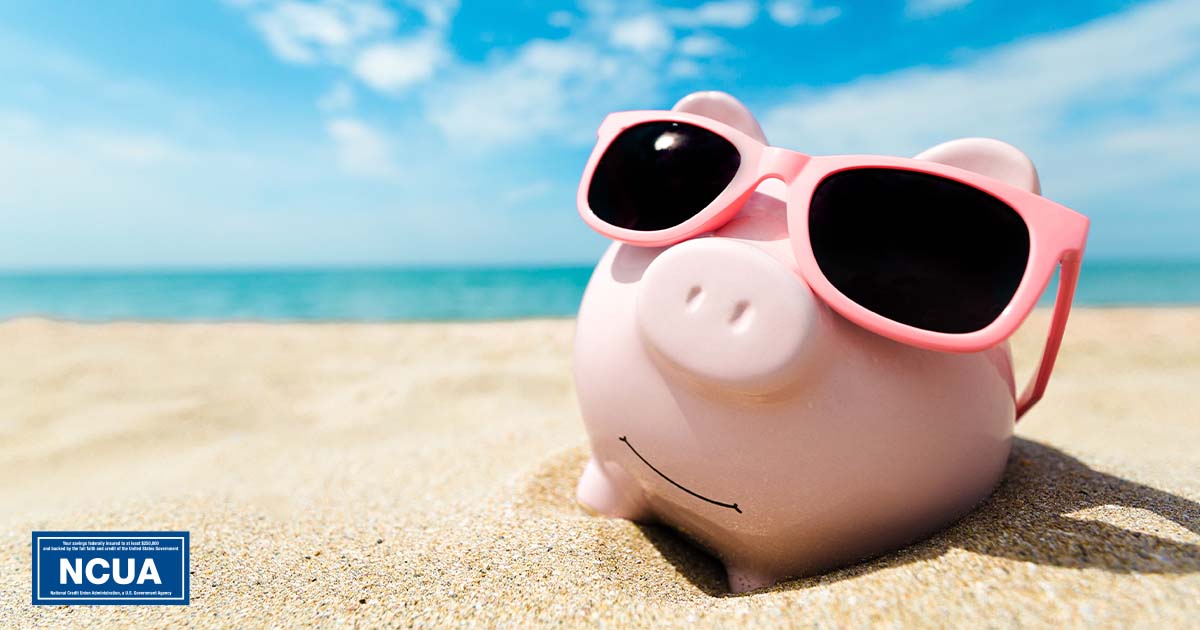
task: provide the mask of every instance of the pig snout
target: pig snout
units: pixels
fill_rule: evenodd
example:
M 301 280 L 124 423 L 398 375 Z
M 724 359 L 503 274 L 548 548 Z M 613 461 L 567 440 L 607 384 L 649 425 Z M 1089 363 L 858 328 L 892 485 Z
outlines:
M 746 393 L 765 393 L 785 387 L 799 379 L 805 367 L 812 364 L 828 344 L 830 317 L 800 276 L 775 257 L 750 244 L 726 238 L 700 238 L 681 243 L 664 251 L 647 267 L 636 297 L 636 320 L 644 340 L 667 366 L 703 383 Z

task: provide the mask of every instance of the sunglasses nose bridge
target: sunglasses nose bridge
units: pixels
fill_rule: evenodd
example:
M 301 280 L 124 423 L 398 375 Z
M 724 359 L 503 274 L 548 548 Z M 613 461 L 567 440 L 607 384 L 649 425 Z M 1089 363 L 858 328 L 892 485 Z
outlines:
M 764 149 L 761 159 L 759 169 L 761 177 L 776 177 L 789 184 L 803 169 L 811 157 L 801 153 L 777 147 L 768 147 Z

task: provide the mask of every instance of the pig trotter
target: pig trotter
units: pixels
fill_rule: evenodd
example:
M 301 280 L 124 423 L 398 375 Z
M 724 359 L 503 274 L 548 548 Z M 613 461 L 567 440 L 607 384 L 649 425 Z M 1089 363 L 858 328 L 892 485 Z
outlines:
M 726 569 L 728 585 L 732 594 L 740 594 L 771 586 L 784 579 L 778 574 L 727 564 Z
M 619 467 L 612 465 L 607 469 L 593 457 L 588 463 L 579 481 L 576 494 L 577 500 L 586 510 L 605 516 L 646 523 L 652 520 L 649 509 L 641 490 L 631 478 Z

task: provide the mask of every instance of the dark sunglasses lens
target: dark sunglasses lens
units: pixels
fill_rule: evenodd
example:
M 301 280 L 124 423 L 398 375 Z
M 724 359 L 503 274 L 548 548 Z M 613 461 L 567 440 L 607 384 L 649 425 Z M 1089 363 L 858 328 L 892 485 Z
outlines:
M 981 330 L 995 320 L 1012 299 L 1022 279 L 1029 254 L 1029 230 L 1020 215 L 999 199 L 968 185 L 938 176 L 896 169 L 867 168 L 841 171 L 822 180 L 811 201 L 809 225 L 812 250 L 824 276 L 843 294 L 869 310 L 897 322 L 925 330 L 947 333 L 965 333 Z
M 717 134 L 697 126 L 675 122 L 652 122 L 636 125 L 624 130 L 614 139 L 600 159 L 589 184 L 588 203 L 596 217 L 614 226 L 639 231 L 655 231 L 674 227 L 696 215 L 720 195 L 732 180 L 740 164 L 740 156 L 735 146 Z

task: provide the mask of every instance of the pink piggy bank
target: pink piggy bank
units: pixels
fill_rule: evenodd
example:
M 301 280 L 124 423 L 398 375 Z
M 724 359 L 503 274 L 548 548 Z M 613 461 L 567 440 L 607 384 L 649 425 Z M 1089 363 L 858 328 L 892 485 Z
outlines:
M 850 564 L 898 548 L 949 525 L 990 495 L 1005 471 L 1015 422 L 1014 376 L 1007 342 L 975 353 L 946 353 L 916 348 L 873 334 L 841 317 L 818 298 L 800 276 L 790 244 L 781 182 L 768 181 L 758 188 L 732 220 L 713 232 L 665 248 L 612 244 L 594 271 L 578 314 L 573 374 L 593 454 L 576 487 L 578 502 L 595 513 L 642 522 L 661 522 L 682 532 L 724 562 L 731 592 L 743 592 Z M 1038 191 L 1037 174 L 1024 153 L 994 140 L 966 139 L 941 144 L 916 157 L 978 172 L 1029 191 Z M 765 142 L 758 124 L 742 104 L 724 93 L 703 92 L 682 99 L 674 109 L 713 118 Z

